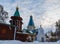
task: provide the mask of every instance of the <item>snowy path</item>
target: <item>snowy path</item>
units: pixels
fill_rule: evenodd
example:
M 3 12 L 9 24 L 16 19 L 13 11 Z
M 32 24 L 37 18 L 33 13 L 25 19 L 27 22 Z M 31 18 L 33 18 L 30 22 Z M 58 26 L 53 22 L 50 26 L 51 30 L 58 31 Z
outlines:
M 36 41 L 32 42 L 22 42 L 14 40 L 7 40 L 9 41 L 5 40 L 7 41 L 0 41 L 0 44 L 60 44 L 60 42 L 40 42 Z

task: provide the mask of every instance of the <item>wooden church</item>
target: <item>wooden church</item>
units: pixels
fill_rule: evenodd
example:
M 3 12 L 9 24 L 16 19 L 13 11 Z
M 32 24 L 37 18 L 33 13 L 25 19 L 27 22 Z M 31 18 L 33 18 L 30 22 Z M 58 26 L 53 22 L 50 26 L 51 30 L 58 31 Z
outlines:
M 6 24 L 6 23 L 4 23 L 5 17 L 2 17 L 3 16 L 3 13 L 2 10 L 0 10 L 0 18 L 2 17 L 2 18 L 4 18 L 3 20 L 2 19 L 0 19 L 1 21 L 0 22 L 1 22 L 0 24 L 0 40 L 20 40 L 20 41 L 30 41 L 31 38 L 31 35 L 29 33 L 23 33 L 23 31 L 22 31 L 22 24 L 24 23 L 22 21 L 23 19 L 20 17 L 20 14 L 19 14 L 19 8 L 18 7 L 16 7 L 16 10 L 14 14 L 14 16 L 11 16 L 11 20 L 9 21 L 10 22 L 10 24 Z M 3 7 L 2 6 L 0 6 L 1 9 L 3 9 Z M 6 14 L 4 14 L 6 16 Z M 3 21 L 1 22 L 1 21 Z M 1 15 L 2 15 L 2 16 Z M 2 23 L 3 22 L 3 23 Z

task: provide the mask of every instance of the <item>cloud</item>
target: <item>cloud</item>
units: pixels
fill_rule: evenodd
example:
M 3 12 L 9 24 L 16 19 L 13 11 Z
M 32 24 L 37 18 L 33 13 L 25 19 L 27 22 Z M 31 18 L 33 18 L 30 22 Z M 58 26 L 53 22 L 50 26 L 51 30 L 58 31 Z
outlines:
M 30 15 L 34 16 L 33 17 L 36 28 L 39 28 L 39 26 L 41 23 L 43 27 L 46 32 L 46 30 L 55 29 L 54 27 L 55 23 L 59 18 L 60 20 L 60 0 L 17 0 L 19 1 L 15 0 L 11 1 L 13 0 L 0 0 L 0 4 L 4 6 L 4 10 L 8 11 L 9 15 L 9 20 L 11 16 L 14 15 L 15 9 L 18 3 L 20 15 L 23 19 L 23 24 L 24 22 L 23 27 L 24 28 L 26 28 L 28 24 Z M 4 4 L 3 5 L 3 3 L 4 3 Z M 53 27 L 52 28 L 52 26 L 53 26 Z

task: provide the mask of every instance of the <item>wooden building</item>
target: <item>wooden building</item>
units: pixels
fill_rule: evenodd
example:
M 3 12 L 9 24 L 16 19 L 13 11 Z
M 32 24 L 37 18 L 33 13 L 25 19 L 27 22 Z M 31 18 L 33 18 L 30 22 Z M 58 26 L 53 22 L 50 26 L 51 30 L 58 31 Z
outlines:
M 0 40 L 13 40 L 14 38 L 14 28 L 16 27 L 6 24 L 0 23 Z
M 16 12 L 15 10 L 14 16 L 11 16 L 10 24 L 0 23 L 0 40 L 19 40 L 25 42 L 26 41 L 31 42 L 29 41 L 35 40 L 33 39 L 35 35 L 31 35 L 30 33 L 24 33 L 22 30 L 22 24 L 23 24 L 21 16 L 20 18 L 19 10 L 18 9 L 20 8 L 16 7 Z M 31 17 L 32 17 L 32 16 L 31 15 Z M 30 27 L 30 26 L 29 25 L 29 27 Z M 34 26 L 33 25 L 33 27 L 34 27 Z

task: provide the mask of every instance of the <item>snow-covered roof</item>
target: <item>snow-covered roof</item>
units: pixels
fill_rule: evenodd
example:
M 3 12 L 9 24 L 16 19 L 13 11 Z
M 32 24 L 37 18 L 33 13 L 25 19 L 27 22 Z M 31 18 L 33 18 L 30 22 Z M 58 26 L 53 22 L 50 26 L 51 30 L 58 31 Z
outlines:
M 16 33 L 23 34 L 30 34 L 28 33 L 22 32 L 18 32 Z

